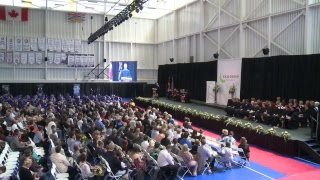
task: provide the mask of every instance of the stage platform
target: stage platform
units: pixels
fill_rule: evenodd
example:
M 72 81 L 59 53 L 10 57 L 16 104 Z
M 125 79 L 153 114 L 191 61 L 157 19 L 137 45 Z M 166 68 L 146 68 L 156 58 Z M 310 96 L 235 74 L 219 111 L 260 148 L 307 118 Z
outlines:
M 182 107 L 191 108 L 192 110 L 196 109 L 194 110 L 205 112 L 212 113 L 216 115 L 227 115 L 224 111 L 224 107 L 226 107 L 226 106 L 215 104 L 206 104 L 205 102 L 199 101 L 191 100 L 192 103 L 181 103 L 176 101 L 172 101 L 165 98 L 160 98 L 159 101 L 175 105 L 181 105 Z M 279 128 L 275 128 L 278 133 L 285 131 L 289 132 L 292 136 L 293 141 L 294 140 L 298 140 L 302 141 L 310 139 L 311 131 L 309 127 L 302 127 L 297 129 L 291 130 Z M 255 126 L 260 125 L 266 130 L 272 127 L 261 123 L 258 123 L 250 121 L 254 128 Z M 243 125 L 244 124 L 249 121 L 236 118 L 235 119 L 237 120 L 241 120 Z

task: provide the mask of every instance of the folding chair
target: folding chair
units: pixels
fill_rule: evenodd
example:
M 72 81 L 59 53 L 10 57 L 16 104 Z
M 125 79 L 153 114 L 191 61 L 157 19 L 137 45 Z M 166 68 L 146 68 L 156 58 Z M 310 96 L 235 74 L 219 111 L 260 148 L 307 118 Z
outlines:
M 215 167 L 219 169 L 220 168 L 223 173 L 227 168 L 230 168 L 232 171 L 232 161 L 226 162 L 224 162 L 222 161 L 220 156 L 218 157 L 216 157 L 215 160 Z M 227 164 L 231 164 L 231 166 L 227 166 Z
M 203 175 L 207 170 L 210 170 L 210 164 L 211 162 L 206 160 L 200 153 L 197 154 L 199 161 L 205 162 L 204 163 L 204 168 L 202 172 Z
M 238 148 L 238 149 L 240 160 L 244 161 L 244 162 L 241 163 L 241 167 L 246 166 L 244 165 L 249 165 L 250 167 L 250 165 L 249 161 L 244 152 L 242 148 Z M 242 161 L 238 161 L 240 162 Z
M 67 173 L 59 173 L 59 175 L 56 171 L 56 168 L 52 167 L 51 169 L 51 173 L 55 180 L 68 180 L 69 174 Z
M 116 175 L 112 172 L 108 162 L 102 157 L 101 158 L 102 162 L 106 167 L 106 169 L 108 173 L 105 177 L 104 180 L 108 179 L 109 176 L 111 179 L 119 180 L 123 175 Z
M 188 166 L 180 156 L 176 156 L 177 159 L 180 163 L 180 167 L 181 167 L 178 172 L 178 176 L 177 177 L 181 179 L 182 180 L 183 180 L 184 177 L 188 172 L 191 176 L 192 174 L 190 168 Z M 180 171 L 184 170 L 182 171 L 184 171 L 182 176 L 179 175 Z

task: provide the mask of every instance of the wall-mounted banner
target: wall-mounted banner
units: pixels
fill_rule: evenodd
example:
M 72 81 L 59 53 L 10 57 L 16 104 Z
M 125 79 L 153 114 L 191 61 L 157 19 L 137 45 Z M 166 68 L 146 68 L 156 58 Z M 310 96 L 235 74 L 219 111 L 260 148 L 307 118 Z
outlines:
M 80 84 L 73 84 L 74 86 L 73 85 L 74 96 L 75 98 L 79 96 L 80 96 Z
M 223 105 L 227 105 L 227 101 L 232 98 L 232 94 L 229 93 L 230 88 L 234 83 L 235 87 L 235 91 L 233 95 L 233 98 L 240 98 L 240 94 L 241 76 L 242 59 L 227 59 L 223 60 L 218 60 L 217 82 L 217 83 L 220 87 L 220 89 L 218 93 L 217 94 L 217 103 Z

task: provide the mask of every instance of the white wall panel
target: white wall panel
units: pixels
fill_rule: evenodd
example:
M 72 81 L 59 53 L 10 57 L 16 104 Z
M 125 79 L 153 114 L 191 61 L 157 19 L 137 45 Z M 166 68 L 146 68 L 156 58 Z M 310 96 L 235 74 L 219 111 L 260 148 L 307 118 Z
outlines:
M 219 26 L 219 12 L 218 8 L 207 2 L 205 2 L 204 5 L 204 24 L 205 28 L 207 26 L 206 30 L 207 29 L 211 29 L 215 28 Z M 215 18 L 213 21 L 212 18 L 215 17 Z
M 196 35 L 196 54 L 195 61 L 198 62 L 202 60 L 201 55 L 201 50 L 203 49 L 200 49 L 200 38 L 203 38 L 199 36 L 201 35 Z
M 200 1 L 195 3 L 194 3 L 177 11 L 176 10 L 177 18 L 177 35 L 178 37 L 194 33 L 199 32 L 200 30 L 201 25 L 199 20 L 200 14 Z
M 218 46 L 217 46 L 210 41 L 209 39 L 205 38 L 204 39 L 204 60 L 199 60 L 202 61 L 212 61 L 214 59 L 213 56 L 214 53 L 218 52 Z
M 15 25 L 15 34 L 16 36 L 29 37 L 44 37 L 45 35 L 45 25 L 44 27 L 45 19 L 45 11 L 41 10 L 30 10 L 28 14 L 29 14 L 28 21 L 26 22 L 15 22 L 14 27 Z
M 197 58 L 197 56 L 196 58 L 197 54 L 196 49 L 197 51 L 196 45 L 197 47 L 196 41 L 197 43 L 196 38 L 196 36 L 195 35 L 193 36 L 188 37 L 189 43 L 189 47 L 188 52 L 189 50 L 189 56 L 193 56 L 194 57 L 193 59 L 195 63 Z
M 296 9 L 303 6 L 304 5 L 302 5 L 296 2 L 305 3 L 301 0 L 272 0 L 271 6 L 272 12 L 273 13 L 275 13 L 287 11 L 292 9 Z
M 175 41 L 176 44 L 175 47 L 176 56 L 175 63 L 185 63 L 189 62 L 188 52 L 186 51 L 188 51 L 187 47 L 186 40 L 185 38 L 182 38 Z
M 131 29 L 128 29 L 126 30 L 130 32 L 130 35 L 132 42 L 143 43 L 155 43 L 155 20 L 133 18 L 128 21 L 131 23 Z M 130 39 L 129 37 L 128 39 Z
M 260 17 L 267 16 L 269 12 L 269 0 L 246 0 L 245 3 L 245 17 L 249 18 L 247 19 L 252 19 Z
M 293 54 L 303 54 L 304 52 L 304 38 L 305 22 L 304 17 L 303 15 L 294 21 L 293 20 L 298 16 L 300 12 L 293 12 L 295 13 L 291 13 L 279 16 L 273 17 L 272 20 L 271 29 L 272 39 L 274 39 L 274 42 L 278 44 Z M 277 51 L 273 51 L 272 50 L 271 55 L 283 55 L 283 50 L 279 51 L 278 52 L 276 48 L 275 50 Z M 275 38 L 276 35 L 285 28 L 286 27 L 287 27 L 280 35 Z M 288 24 L 293 21 L 293 23 L 292 24 L 288 26 Z
M 138 62 L 138 68 L 147 69 L 154 68 L 154 45 L 149 45 L 135 44 L 137 45 L 133 45 L 133 51 L 134 53 L 133 60 Z
M 225 10 L 220 12 L 220 25 L 223 26 L 231 24 L 236 24 L 234 23 L 240 22 L 234 18 L 236 18 L 239 19 L 240 15 L 240 8 L 241 10 L 240 0 L 235 0 L 231 1 L 226 1 L 225 5 L 223 2 L 220 4 L 225 6 L 221 7 Z M 229 14 L 233 15 L 235 17 L 230 16 Z M 225 12 L 226 11 L 228 12 Z
M 3 80 L 13 80 L 14 78 L 14 71 L 12 67 L 12 69 L 10 68 L 3 69 L 3 67 L 0 71 L 0 79 Z
M 165 55 L 166 51 L 165 53 L 164 43 L 163 43 L 156 45 L 157 47 L 157 61 L 155 62 L 155 66 L 166 64 L 166 58 L 165 60 L 166 56 Z
M 310 11 L 310 19 L 311 29 L 310 36 L 312 37 L 311 39 L 311 43 L 310 50 L 311 48 L 311 53 L 320 53 L 320 33 L 319 35 L 320 29 L 320 6 L 309 9 L 311 10 Z
M 14 36 L 14 34 L 13 21 L 0 21 L 0 31 L 2 35 L 10 36 Z
M 130 49 L 131 44 L 127 43 L 111 43 L 111 52 L 109 52 L 111 55 L 111 57 L 110 61 L 133 61 L 133 59 L 131 57 L 131 47 Z
M 239 28 L 235 27 L 229 27 L 231 28 L 226 28 L 222 29 L 220 33 L 221 39 L 221 47 L 225 52 L 227 56 L 226 58 L 232 58 L 239 57 L 240 55 L 240 46 L 239 48 L 240 42 L 240 37 L 239 39 L 240 32 Z M 225 57 L 221 57 L 221 59 L 225 59 Z M 220 53 L 222 52 L 221 50 Z
M 20 79 L 25 80 L 31 80 L 29 79 L 35 80 L 39 79 L 40 80 L 44 80 L 45 78 L 45 69 L 34 69 L 30 68 L 24 69 L 16 68 L 15 79 L 22 80 Z
M 158 42 L 161 42 L 175 38 L 174 37 L 174 14 L 172 13 L 167 15 L 163 17 L 162 17 L 157 20 L 157 25 L 158 31 L 157 38 Z
M 72 67 L 68 68 L 63 68 L 59 69 L 61 68 L 49 69 L 47 71 L 47 80 L 63 80 L 76 79 L 75 74 L 76 69 L 75 67 Z
M 266 47 L 267 47 L 268 41 L 253 31 L 247 27 L 247 28 L 244 29 L 245 43 L 245 57 L 259 57 L 263 56 L 262 52 L 261 50 Z M 266 28 L 266 30 L 268 26 L 267 24 L 267 20 L 263 20 L 255 23 L 251 23 L 248 25 L 252 26 L 261 33 L 263 33 L 264 36 L 268 36 L 267 31 L 262 29 Z

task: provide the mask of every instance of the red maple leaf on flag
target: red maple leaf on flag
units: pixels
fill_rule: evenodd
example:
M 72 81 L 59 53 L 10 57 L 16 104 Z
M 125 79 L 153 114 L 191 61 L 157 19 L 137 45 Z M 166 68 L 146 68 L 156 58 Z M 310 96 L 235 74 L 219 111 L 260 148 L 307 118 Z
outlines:
M 18 13 L 13 9 L 8 13 L 10 17 L 15 18 L 20 14 Z

